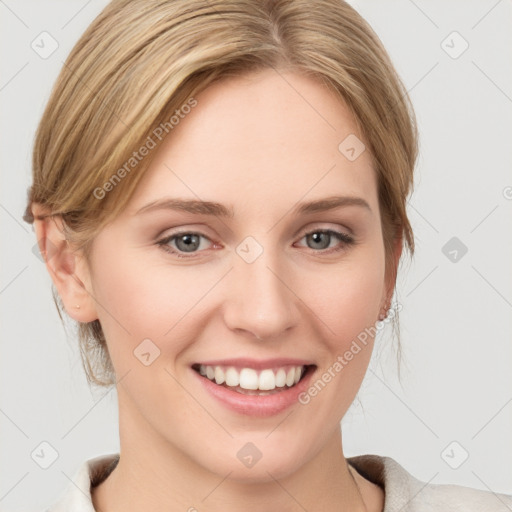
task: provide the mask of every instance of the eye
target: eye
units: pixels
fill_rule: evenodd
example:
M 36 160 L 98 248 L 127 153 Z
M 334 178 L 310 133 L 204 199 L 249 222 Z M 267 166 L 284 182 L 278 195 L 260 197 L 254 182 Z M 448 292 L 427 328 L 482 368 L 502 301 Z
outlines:
M 180 258 L 190 258 L 195 257 L 195 253 L 201 252 L 201 238 L 211 242 L 207 236 L 197 232 L 184 231 L 172 234 L 156 242 L 163 250 Z M 326 229 L 319 229 L 306 233 L 301 239 L 306 239 L 309 247 L 316 250 L 314 252 L 324 252 L 329 253 L 340 251 L 356 243 L 355 239 L 351 236 L 345 233 Z M 330 247 L 332 241 L 338 241 L 339 245 L 335 248 Z
M 208 240 L 208 238 L 200 233 L 190 232 L 179 232 L 181 233 L 176 233 L 157 241 L 157 244 L 165 251 L 181 258 L 193 257 L 195 256 L 187 256 L 181 253 L 193 253 L 197 251 L 201 245 L 201 238 Z M 174 242 L 176 249 L 172 248 L 169 244 Z
M 319 252 L 329 249 L 332 241 L 343 242 L 332 250 L 328 250 L 327 253 L 336 252 L 342 250 L 347 246 L 354 245 L 355 241 L 353 237 L 345 233 L 332 230 L 319 229 L 312 231 L 305 234 L 302 239 L 306 239 L 309 248 L 320 249 L 320 251 L 314 251 Z

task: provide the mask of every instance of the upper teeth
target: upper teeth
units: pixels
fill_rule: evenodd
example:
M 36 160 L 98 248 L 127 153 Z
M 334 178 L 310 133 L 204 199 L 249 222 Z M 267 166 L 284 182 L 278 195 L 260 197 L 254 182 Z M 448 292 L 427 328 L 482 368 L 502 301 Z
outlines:
M 256 370 L 249 368 L 238 369 L 234 367 L 229 367 L 200 365 L 199 371 L 201 375 L 205 376 L 210 380 L 214 381 L 219 385 L 224 383 L 228 386 L 233 387 L 239 386 L 244 389 L 253 390 L 272 390 L 276 388 L 287 386 L 290 387 L 298 383 L 305 369 L 305 366 L 282 367 L 274 369 L 267 369 L 261 370 L 259 374 Z

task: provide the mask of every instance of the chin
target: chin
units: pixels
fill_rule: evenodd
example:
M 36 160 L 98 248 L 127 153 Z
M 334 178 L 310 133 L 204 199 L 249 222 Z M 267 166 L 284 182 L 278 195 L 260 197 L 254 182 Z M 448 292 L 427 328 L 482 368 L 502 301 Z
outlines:
M 243 440 L 237 439 L 232 441 L 222 450 L 211 451 L 206 461 L 203 456 L 198 462 L 210 471 L 217 474 L 223 478 L 229 474 L 229 480 L 249 484 L 266 483 L 285 478 L 299 470 L 307 461 L 309 453 L 304 451 L 305 442 L 298 439 L 290 444 L 290 437 L 276 435 L 275 439 L 265 439 L 269 432 L 250 437 L 255 441 L 250 441 L 246 435 Z

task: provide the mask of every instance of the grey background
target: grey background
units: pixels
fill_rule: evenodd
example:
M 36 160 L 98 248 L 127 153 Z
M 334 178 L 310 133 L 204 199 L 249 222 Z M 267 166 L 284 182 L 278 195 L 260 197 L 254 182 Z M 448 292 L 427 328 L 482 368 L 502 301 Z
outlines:
M 512 270 L 512 151 L 512 2 L 504 0 L 412 1 L 353 0 L 351 4 L 369 21 L 386 46 L 411 95 L 417 113 L 421 137 L 421 153 L 417 168 L 416 189 L 408 208 L 418 244 L 414 262 L 402 264 L 396 299 L 404 306 L 401 315 L 403 358 L 401 383 L 397 378 L 396 356 L 390 328 L 379 335 L 374 356 L 358 398 L 343 420 L 345 455 L 372 453 L 393 457 L 420 480 L 433 483 L 452 483 L 512 494 Z M 21 220 L 30 178 L 31 153 L 34 133 L 58 71 L 80 34 L 100 11 L 107 1 L 46 0 L 28 1 L 0 0 L 1 73 L 0 80 L 1 124 L 0 254 L 1 382 L 0 422 L 1 434 L 0 511 L 43 510 L 58 498 L 84 459 L 119 450 L 116 393 L 88 390 L 75 340 L 64 332 L 51 298 L 50 279 L 42 262 L 32 252 L 36 240 L 32 228 Z M 43 30 L 50 33 L 60 47 L 44 60 L 30 46 Z M 44 442 L 51 443 L 59 456 L 47 470 L 40 467 L 30 455 Z M 452 246 L 442 249 L 453 236 L 467 247 L 467 253 L 453 262 Z M 452 32 L 457 30 L 470 47 L 456 59 L 447 54 L 463 48 Z M 451 467 L 459 464 L 467 451 L 470 457 L 455 470 Z

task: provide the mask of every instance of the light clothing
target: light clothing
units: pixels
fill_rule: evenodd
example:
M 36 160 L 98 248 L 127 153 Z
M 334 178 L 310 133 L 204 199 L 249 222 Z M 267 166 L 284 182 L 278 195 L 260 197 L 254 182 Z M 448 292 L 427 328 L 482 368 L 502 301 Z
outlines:
M 346 458 L 347 462 L 367 479 L 382 487 L 385 493 L 384 512 L 512 512 L 512 496 L 455 485 L 441 484 L 428 484 L 416 479 L 392 458 L 369 454 Z M 104 480 L 116 466 L 119 459 L 119 454 L 108 454 L 86 460 L 80 467 L 59 501 L 45 512 L 96 512 L 92 505 L 90 488 Z

